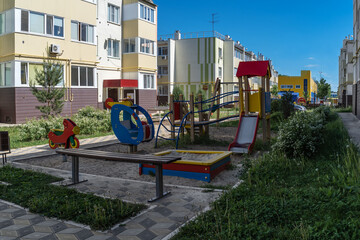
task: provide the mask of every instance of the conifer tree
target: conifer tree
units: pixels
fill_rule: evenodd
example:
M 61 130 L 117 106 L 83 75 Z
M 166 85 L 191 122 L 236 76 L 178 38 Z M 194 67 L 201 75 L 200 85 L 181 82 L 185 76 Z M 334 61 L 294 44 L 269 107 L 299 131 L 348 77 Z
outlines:
M 64 89 L 62 82 L 63 82 L 63 66 L 58 62 L 54 60 L 48 59 L 44 59 L 43 64 L 41 69 L 35 69 L 35 79 L 30 79 L 30 85 L 32 93 L 42 105 L 35 107 L 46 117 L 53 116 L 62 112 L 63 105 Z

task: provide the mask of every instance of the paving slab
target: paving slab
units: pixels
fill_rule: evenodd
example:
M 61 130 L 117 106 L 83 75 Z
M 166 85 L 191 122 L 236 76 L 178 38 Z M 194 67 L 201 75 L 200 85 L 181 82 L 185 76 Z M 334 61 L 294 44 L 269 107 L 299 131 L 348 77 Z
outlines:
M 351 113 L 338 113 L 338 114 L 342 120 L 343 123 L 345 128 L 346 128 L 350 137 L 352 141 L 356 146 L 360 147 L 360 121 L 356 116 Z
M 210 203 L 217 199 L 221 195 L 222 191 L 207 192 L 202 189 L 194 187 L 189 187 L 165 184 L 164 190 L 171 191 L 171 194 L 161 199 L 150 204 L 147 201 L 150 197 L 155 195 L 155 183 L 135 180 L 124 179 L 93 175 L 89 174 L 81 174 L 81 177 L 85 178 L 89 181 L 69 187 L 81 192 L 94 194 L 106 197 L 115 198 L 119 198 L 125 201 L 145 204 L 149 207 L 137 216 L 131 218 L 110 230 L 103 232 L 92 231 L 89 227 L 73 223 L 54 219 L 50 219 L 37 214 L 33 214 L 22 208 L 12 204 L 0 200 L 0 240 L 22 239 L 26 240 L 35 239 L 59 239 L 68 240 L 72 239 L 77 240 L 81 239 L 92 240 L 147 239 L 162 239 L 184 224 L 204 209 L 208 208 Z M 56 169 L 30 165 L 16 161 L 25 159 L 24 158 L 56 154 L 46 145 L 38 146 L 15 150 L 9 158 L 9 162 L 15 167 L 46 173 L 66 179 L 71 177 L 70 171 Z M 82 140 L 82 146 L 86 148 L 97 147 L 101 144 L 113 144 L 113 141 L 117 141 L 114 136 L 107 136 L 88 140 L 89 141 Z

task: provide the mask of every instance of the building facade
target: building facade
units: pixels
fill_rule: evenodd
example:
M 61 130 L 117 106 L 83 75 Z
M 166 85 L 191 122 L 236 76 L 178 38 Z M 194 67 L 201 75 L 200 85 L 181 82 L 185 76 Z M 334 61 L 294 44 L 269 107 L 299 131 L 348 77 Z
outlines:
M 317 99 L 316 95 L 317 93 L 317 86 L 316 82 L 312 79 L 312 76 L 311 71 L 307 70 L 302 70 L 300 76 L 290 76 L 280 75 L 278 78 L 278 83 L 279 95 L 281 95 L 286 92 L 290 92 L 298 98 L 300 97 L 304 99 L 306 94 L 308 96 L 307 101 L 312 103 L 316 103 Z
M 358 118 L 360 118 L 360 81 L 359 83 L 360 77 L 360 63 L 359 56 L 360 42 L 359 44 L 360 38 L 360 1 L 358 0 L 353 0 L 353 22 L 354 44 L 354 55 L 353 59 L 354 75 L 353 87 L 352 91 L 353 95 L 352 100 L 353 104 L 352 111 L 353 109 L 353 114 Z
M 196 94 L 201 91 L 205 95 L 204 98 L 210 98 L 213 92 L 213 85 L 218 78 L 222 81 L 221 89 L 222 93 L 234 91 L 238 91 L 238 81 L 236 74 L 239 62 L 244 61 L 248 61 L 265 60 L 263 56 L 259 57 L 252 52 L 247 50 L 240 43 L 232 40 L 230 36 L 214 32 L 181 33 L 177 30 L 174 34 L 161 36 L 158 41 L 158 97 L 159 105 L 165 105 L 168 103 L 169 95 L 173 90 L 174 86 L 178 86 L 183 92 L 186 99 L 189 98 L 190 93 Z M 250 87 L 257 90 L 261 82 L 259 78 L 250 78 Z M 273 82 L 277 82 L 277 73 L 272 66 L 274 73 Z
M 354 53 L 354 41 L 350 36 L 345 38 L 343 42 L 343 46 L 340 51 L 339 62 L 339 83 L 338 90 L 339 104 L 343 106 L 343 107 L 347 107 L 352 105 L 352 93 L 354 81 L 354 67 L 353 63 Z
M 71 115 L 81 108 L 88 105 L 103 108 L 103 103 L 107 97 L 112 96 L 117 100 L 121 98 L 130 97 L 138 104 L 143 104 L 146 109 L 156 105 L 156 80 L 157 60 L 156 56 L 157 24 L 157 6 L 150 0 L 63 0 L 60 5 L 58 0 L 39 0 L 35 1 L 21 0 L 12 1 L 0 0 L 0 122 L 13 123 L 23 123 L 27 119 L 40 116 L 40 112 L 34 107 L 40 104 L 31 93 L 30 84 L 35 78 L 35 70 L 41 70 L 44 59 L 50 58 L 55 59 L 63 65 L 63 85 L 65 89 L 64 106 L 62 115 Z

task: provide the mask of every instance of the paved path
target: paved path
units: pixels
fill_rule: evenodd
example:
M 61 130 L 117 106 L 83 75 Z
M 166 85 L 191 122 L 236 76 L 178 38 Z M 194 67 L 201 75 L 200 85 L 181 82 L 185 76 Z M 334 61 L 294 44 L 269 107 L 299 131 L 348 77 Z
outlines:
M 360 147 L 360 120 L 357 118 L 351 113 L 339 113 L 339 115 L 341 118 L 345 127 L 346 128 L 353 143 L 359 147 Z
M 205 209 L 208 209 L 210 203 L 217 199 L 222 192 L 218 190 L 208 192 L 203 189 L 193 187 L 169 185 L 165 185 L 165 191 L 171 191 L 171 194 L 161 199 L 150 204 L 146 203 L 148 199 L 155 195 L 155 183 L 124 179 L 115 178 L 85 174 L 80 174 L 80 177 L 88 179 L 88 181 L 72 187 L 79 191 L 93 193 L 107 197 L 118 198 L 127 201 L 149 204 L 149 208 L 137 216 L 118 225 L 106 232 L 101 232 L 91 231 L 89 227 L 71 222 L 67 222 L 55 219 L 50 219 L 37 214 L 33 214 L 18 206 L 0 200 L 0 240 L 21 239 L 70 239 L 85 239 L 90 240 L 111 239 L 169 239 L 178 229 L 182 225 Z M 55 154 L 53 150 L 49 150 L 48 145 L 37 146 L 14 150 L 9 156 L 9 161 L 13 166 L 21 168 L 44 172 L 55 176 L 59 176 L 68 179 L 71 175 L 70 171 L 61 170 L 29 165 L 15 161 L 31 157 L 49 155 Z M 81 140 L 83 148 L 97 147 L 103 145 L 112 144 L 117 139 L 113 136 L 108 136 L 91 139 Z

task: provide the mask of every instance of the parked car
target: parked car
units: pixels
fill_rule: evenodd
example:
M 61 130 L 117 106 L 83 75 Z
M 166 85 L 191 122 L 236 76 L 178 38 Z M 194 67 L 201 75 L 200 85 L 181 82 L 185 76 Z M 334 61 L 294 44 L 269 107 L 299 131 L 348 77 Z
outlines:
M 297 111 L 306 111 L 306 108 L 305 107 L 300 105 L 294 104 L 294 110 Z

